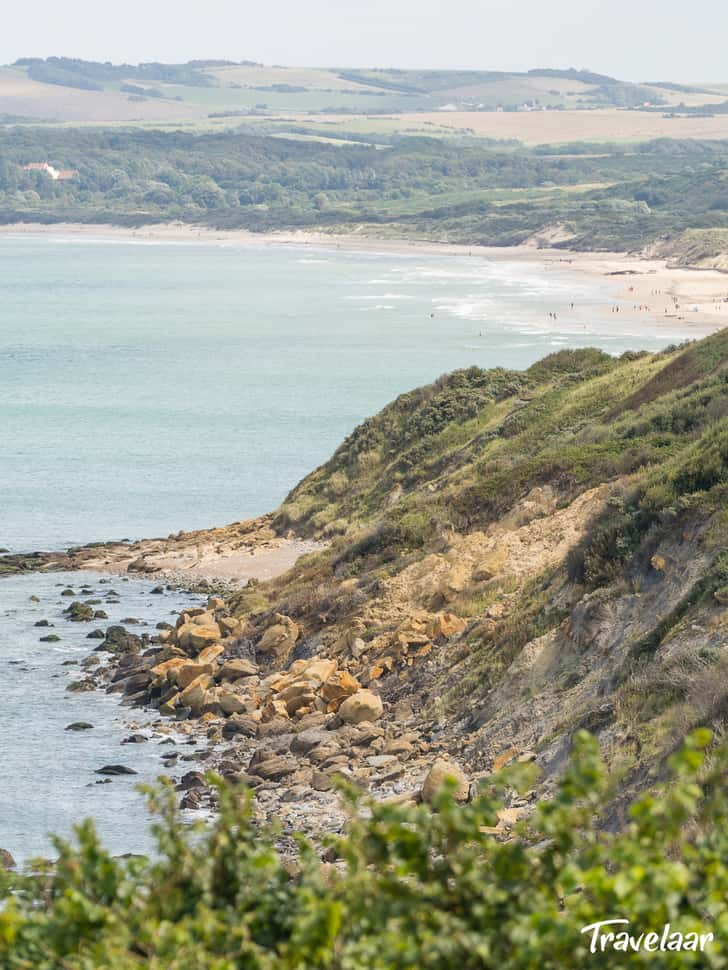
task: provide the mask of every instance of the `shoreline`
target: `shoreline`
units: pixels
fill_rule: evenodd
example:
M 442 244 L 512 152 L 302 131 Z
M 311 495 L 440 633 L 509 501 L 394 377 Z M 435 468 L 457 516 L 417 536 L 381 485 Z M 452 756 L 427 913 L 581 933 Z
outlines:
M 626 252 L 578 251 L 541 246 L 534 242 L 507 247 L 499 247 L 362 235 L 353 232 L 342 234 L 303 230 L 287 230 L 258 233 L 243 229 L 220 230 L 181 223 L 159 223 L 136 227 L 122 227 L 109 224 L 59 223 L 48 225 L 36 223 L 12 223 L 0 227 L 0 239 L 25 238 L 151 244 L 231 245 L 245 247 L 278 247 L 331 249 L 372 254 L 467 256 L 498 262 L 534 262 L 547 270 L 551 268 L 583 274 L 614 289 L 613 302 L 633 303 L 632 310 L 642 319 L 669 324 L 688 324 L 698 338 L 728 325 L 728 271 L 711 267 L 674 267 L 667 259 Z
M 291 569 L 301 556 L 324 549 L 326 544 L 289 535 L 281 536 L 271 527 L 272 517 L 272 513 L 250 520 L 241 520 L 224 526 L 179 533 L 165 538 L 149 538 L 128 542 L 106 542 L 86 544 L 63 551 L 40 551 L 29 553 L 10 553 L 0 557 L 0 567 L 7 566 L 9 571 L 0 570 L 0 579 L 26 574 L 65 571 L 92 572 L 171 583 L 193 593 L 204 586 L 243 588 L 249 580 L 264 581 L 276 578 Z

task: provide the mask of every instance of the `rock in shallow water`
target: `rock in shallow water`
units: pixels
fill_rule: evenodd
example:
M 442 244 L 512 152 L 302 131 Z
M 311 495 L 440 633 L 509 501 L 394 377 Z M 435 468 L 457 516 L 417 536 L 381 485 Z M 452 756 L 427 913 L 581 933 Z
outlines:
M 129 775 L 138 774 L 135 770 L 123 765 L 118 764 L 114 765 L 108 765 L 94 771 L 98 774 L 117 776 L 120 775 Z
M 12 854 L 7 850 L 0 848 L 0 869 L 8 869 L 15 868 L 16 864 Z
M 80 721 L 78 722 L 74 722 L 66 726 L 65 731 L 82 731 L 86 730 L 93 729 L 94 725 L 87 722 Z

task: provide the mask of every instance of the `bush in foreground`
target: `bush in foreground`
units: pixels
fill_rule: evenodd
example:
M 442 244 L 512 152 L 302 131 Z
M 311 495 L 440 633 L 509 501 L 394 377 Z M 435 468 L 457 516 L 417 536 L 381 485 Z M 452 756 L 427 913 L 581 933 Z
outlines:
M 606 793 L 606 779 L 595 739 L 583 732 L 576 736 L 572 762 L 553 799 L 542 804 L 512 840 L 500 843 L 486 829 L 495 824 L 502 792 L 533 783 L 528 766 L 502 772 L 471 804 L 457 804 L 445 790 L 435 808 L 361 805 L 353 792 L 345 792 L 353 811 L 348 833 L 336 841 L 339 863 L 325 866 L 303 840 L 294 866 L 275 849 L 275 833 L 253 824 L 250 795 L 219 785 L 220 814 L 210 826 L 191 828 L 181 821 L 169 788 L 150 792 L 151 809 L 161 818 L 155 828 L 159 851 L 157 859 L 114 859 L 101 847 L 90 821 L 78 827 L 78 847 L 57 840 L 58 862 L 34 877 L 17 877 L 0 913 L 0 966 L 5 970 L 245 970 L 425 968 L 469 970 L 551 970 L 588 967 L 724 967 L 728 965 L 728 803 L 723 786 L 728 758 L 725 748 L 708 751 L 710 733 L 696 731 L 670 762 L 674 778 L 661 796 L 644 795 L 631 808 L 628 828 L 612 835 L 594 823 Z M 591 953 L 592 932 L 580 932 L 591 923 L 624 917 L 633 936 L 670 927 L 670 933 L 714 933 L 705 950 L 618 952 L 611 947 Z

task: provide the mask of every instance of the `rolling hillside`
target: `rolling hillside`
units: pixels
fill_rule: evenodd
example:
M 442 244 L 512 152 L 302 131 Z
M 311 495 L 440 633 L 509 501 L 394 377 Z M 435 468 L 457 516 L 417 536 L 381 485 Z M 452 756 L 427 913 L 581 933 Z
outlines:
M 251 62 L 194 61 L 184 64 L 112 65 L 60 57 L 43 59 L 28 57 L 0 70 L 0 117 L 41 121 L 107 123 L 193 122 L 208 123 L 221 115 L 334 114 L 372 115 L 429 112 L 481 112 L 549 109 L 570 111 L 599 108 L 634 108 L 644 106 L 709 105 L 725 101 L 725 93 L 711 88 L 693 88 L 666 83 L 636 84 L 585 71 L 534 70 L 523 73 L 485 71 L 371 70 L 271 67 Z

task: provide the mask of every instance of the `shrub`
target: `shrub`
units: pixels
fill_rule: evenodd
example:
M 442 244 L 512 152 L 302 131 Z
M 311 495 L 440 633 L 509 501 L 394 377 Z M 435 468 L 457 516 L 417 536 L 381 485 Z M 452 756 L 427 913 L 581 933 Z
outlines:
M 632 806 L 626 830 L 612 833 L 594 825 L 607 783 L 596 740 L 582 731 L 574 737 L 574 756 L 552 799 L 542 803 L 514 838 L 499 842 L 491 834 L 504 791 L 532 784 L 532 766 L 516 766 L 497 776 L 468 804 L 458 804 L 445 789 L 433 808 L 370 804 L 362 812 L 353 791 L 344 793 L 355 815 L 347 833 L 333 841 L 340 864 L 326 867 L 303 839 L 295 865 L 281 857 L 274 844 L 275 832 L 254 825 L 251 796 L 217 782 L 220 811 L 213 823 L 183 826 L 171 787 L 150 793 L 150 807 L 161 818 L 156 826 L 157 858 L 112 858 L 102 846 L 90 821 L 77 828 L 78 847 L 56 839 L 59 860 L 28 877 L 17 877 L 0 914 L 0 965 L 7 970 L 237 970 L 404 970 L 416 967 L 431 970 L 567 970 L 586 967 L 725 967 L 728 960 L 728 803 L 723 783 L 728 757 L 722 748 L 705 760 L 711 733 L 699 729 L 672 759 L 673 782 L 661 795 L 645 794 Z M 670 926 L 670 932 L 715 934 L 706 951 L 590 952 L 591 933 L 582 929 L 600 920 L 626 918 L 633 936 Z

